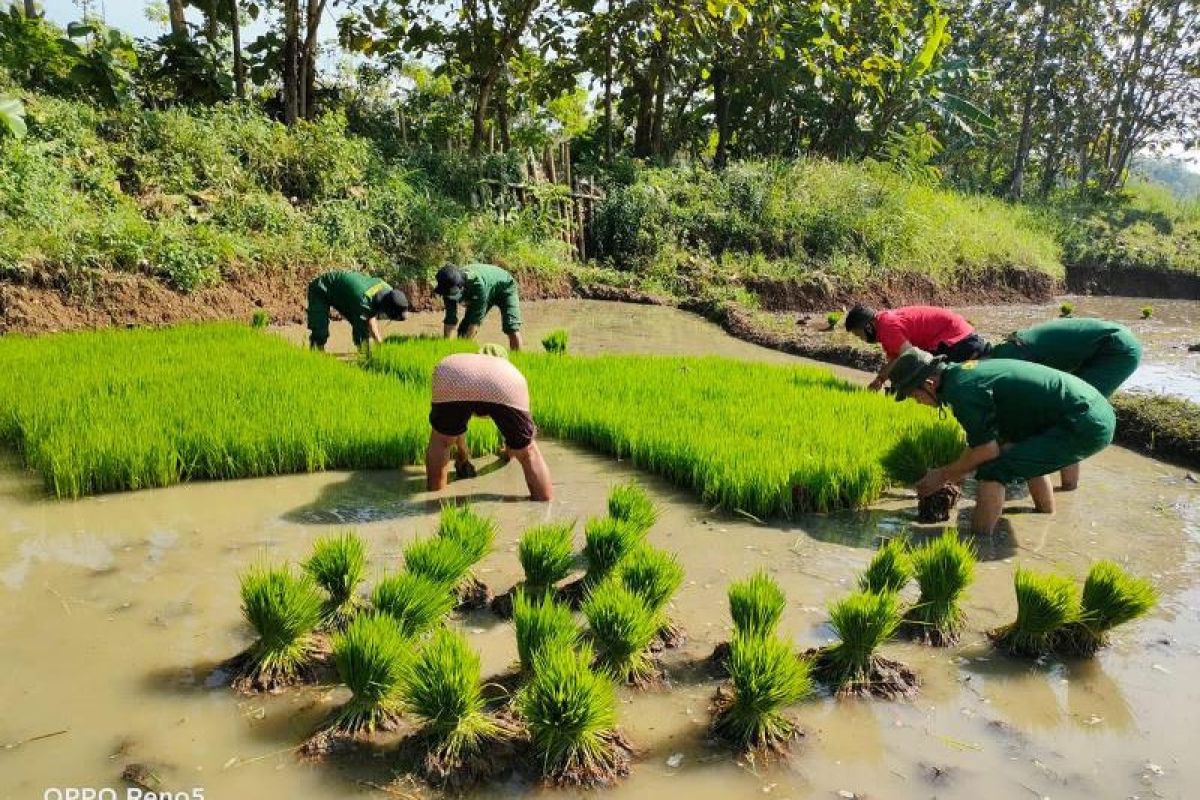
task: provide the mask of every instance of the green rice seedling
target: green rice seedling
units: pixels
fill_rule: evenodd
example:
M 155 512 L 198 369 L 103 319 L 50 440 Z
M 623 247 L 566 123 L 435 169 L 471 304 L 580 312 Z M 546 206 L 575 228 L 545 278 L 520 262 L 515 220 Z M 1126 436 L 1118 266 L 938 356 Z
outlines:
M 585 544 L 583 550 L 583 555 L 587 568 L 584 582 L 587 587 L 595 587 L 630 553 L 645 540 L 646 531 L 633 523 L 609 517 L 590 519 L 585 526 Z
M 878 648 L 894 634 L 901 621 L 897 596 L 893 593 L 857 592 L 833 603 L 829 607 L 831 626 L 840 640 L 816 652 L 818 675 L 833 687 L 838 695 L 867 694 L 885 697 L 905 696 L 915 689 L 917 678 L 906 668 L 879 655 Z
M 1146 614 L 1157 603 L 1157 592 L 1149 581 L 1133 576 L 1111 561 L 1098 561 L 1091 567 L 1083 588 L 1080 620 L 1064 625 L 1055 648 L 1070 655 L 1089 656 L 1106 643 L 1109 632 L 1114 628 Z
M 569 336 L 566 330 L 559 329 L 550 333 L 542 339 L 542 343 L 543 347 L 547 353 L 559 355 L 567 353 Z
M 875 554 L 864 573 L 859 578 L 858 585 L 861 591 L 874 593 L 899 592 L 906 586 L 913 576 L 913 565 L 905 540 L 901 538 L 893 538 L 886 541 Z
M 1149 305 L 1145 305 L 1140 310 L 1142 320 L 1143 319 L 1149 319 L 1153 316 L 1154 310 L 1153 306 Z
M 342 629 L 365 603 L 357 593 L 357 588 L 363 581 L 366 564 L 366 547 L 364 541 L 353 531 L 346 531 L 340 534 L 319 539 L 314 544 L 312 553 L 303 568 L 327 594 L 323 623 L 327 628 L 335 630 Z
M 662 625 L 662 618 L 646 605 L 642 598 L 628 589 L 618 580 L 611 578 L 592 588 L 581 609 L 588 622 L 589 638 L 595 647 L 597 667 L 615 680 L 637 685 L 645 684 L 656 677 L 657 671 L 649 649 Z
M 402 636 L 411 640 L 437 626 L 454 607 L 455 600 L 449 585 L 431 579 L 426 576 L 410 572 L 403 572 L 378 581 L 373 593 L 372 601 L 375 608 L 397 620 Z
M 843 317 L 843 312 L 836 310 L 827 313 L 825 316 L 825 322 L 826 320 L 828 330 L 835 330 L 837 326 Z
M 439 537 L 451 540 L 457 544 L 470 559 L 471 565 L 477 564 L 493 550 L 496 534 L 496 524 L 493 519 L 478 514 L 470 504 L 457 505 L 446 503 L 442 507 L 437 533 Z
M 630 749 L 616 729 L 617 703 L 613 684 L 608 678 L 593 671 L 591 664 L 593 656 L 588 648 L 574 648 L 564 643 L 556 643 L 542 649 L 535 658 L 532 678 L 518 696 L 519 711 L 527 725 L 534 755 L 544 778 L 553 784 L 585 786 L 608 785 L 629 772 Z
M 406 667 L 401 692 L 406 709 L 420 720 L 426 748 L 424 771 L 434 783 L 458 787 L 472 784 L 494 772 L 494 763 L 488 750 L 497 742 L 508 737 L 508 730 L 487 714 L 480 682 L 480 657 L 461 633 L 442 628 L 429 639 Z
M 403 552 L 405 567 L 409 572 L 425 576 L 434 582 L 455 588 L 467 577 L 473 564 L 472 554 L 466 551 L 454 539 L 439 537 L 415 540 L 404 548 Z
M 252 566 L 241 578 L 242 614 L 259 637 L 240 660 L 239 674 L 233 683 L 238 689 L 268 691 L 294 683 L 304 677 L 316 654 L 315 630 L 321 621 L 322 599 L 316 586 L 307 575 L 296 576 L 287 567 Z
M 751 636 L 766 637 L 774 635 L 786 605 L 786 597 L 776 581 L 760 570 L 746 580 L 731 583 L 728 588 L 728 602 L 736 633 Z
M 798 658 L 787 644 L 777 638 L 738 634 L 731 640 L 728 664 L 732 691 L 718 690 L 714 706 L 713 731 L 743 751 L 782 752 L 799 732 L 797 725 L 783 713 L 783 709 L 798 702 L 812 692 L 808 661 Z
M 1017 603 L 1017 615 L 1014 622 L 990 632 L 989 635 L 995 645 L 1005 651 L 1015 655 L 1038 657 L 1051 651 L 1057 637 L 1065 626 L 1080 620 L 1082 611 L 1077 586 L 1068 578 L 1054 574 L 1043 574 L 1020 568 L 1015 571 L 1014 584 Z
M 658 509 L 644 489 L 634 481 L 616 485 L 610 492 L 607 502 L 609 517 L 629 523 L 644 532 L 649 530 L 658 519 Z
M 1064 302 L 1060 304 L 1060 316 L 1065 318 L 1073 315 L 1075 308 L 1074 304 L 1070 302 Z
M 394 726 L 402 710 L 400 691 L 405 668 L 412 653 L 411 643 L 402 634 L 395 618 L 380 612 L 371 612 L 357 615 L 341 633 L 335 635 L 332 642 L 333 656 L 340 679 L 352 693 L 351 699 L 336 713 L 332 727 L 335 731 L 351 735 L 389 729 Z
M 915 549 L 911 556 L 914 573 L 921 591 L 916 604 L 905 615 L 905 628 L 911 634 L 934 646 L 947 646 L 957 642 L 965 625 L 966 617 L 960 603 L 963 593 L 973 580 L 976 560 L 972 546 L 961 541 L 955 531 L 948 529 L 942 536 Z
M 545 647 L 559 644 L 573 645 L 579 639 L 579 632 L 570 609 L 554 600 L 549 593 L 530 597 L 522 588 L 515 592 L 513 603 L 513 623 L 515 628 L 518 653 L 522 671 L 529 674 L 532 670 L 537 653 Z
M 644 543 L 621 561 L 616 570 L 618 576 L 625 587 L 641 598 L 646 605 L 662 622 L 658 635 L 666 646 L 677 646 L 682 640 L 682 631 L 667 616 L 667 606 L 684 581 L 684 571 L 675 554 L 654 548 Z
M 566 523 L 554 523 L 532 527 L 523 534 L 518 544 L 518 558 L 524 573 L 524 589 L 532 597 L 546 592 L 568 576 L 574 566 L 573 539 L 574 522 Z
M 269 313 L 264 310 L 256 310 L 252 316 L 251 321 L 251 328 L 259 330 L 266 329 L 270 324 L 271 321 Z

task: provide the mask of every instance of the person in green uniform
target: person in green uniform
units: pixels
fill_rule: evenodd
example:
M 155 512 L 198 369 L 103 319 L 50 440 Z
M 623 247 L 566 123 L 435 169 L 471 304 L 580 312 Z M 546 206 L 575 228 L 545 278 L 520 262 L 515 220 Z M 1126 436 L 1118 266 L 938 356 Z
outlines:
M 352 327 L 353 340 L 356 347 L 373 340 L 377 343 L 382 341 L 377 322 L 378 317 L 399 320 L 406 319 L 409 304 L 405 294 L 379 279 L 353 271 L 334 271 L 320 275 L 309 284 L 307 292 L 307 325 L 310 332 L 310 346 L 323 351 L 329 337 L 330 308 L 335 308 Z
M 994 358 L 1015 359 L 1037 363 L 1072 374 L 1089 384 L 1106 398 L 1110 398 L 1139 366 L 1142 350 L 1141 344 L 1129 329 L 1116 322 L 1091 318 L 1066 318 L 1049 321 L 1011 334 L 1001 343 L 994 346 L 989 354 Z M 1077 462 L 1060 470 L 1061 489 L 1069 491 L 1078 487 L 1081 467 Z
M 453 265 L 445 265 L 437 272 L 435 292 L 445 299 L 444 336 L 450 337 L 456 329 L 460 338 L 473 339 L 491 307 L 498 307 L 501 312 L 502 331 L 508 336 L 510 350 L 520 350 L 522 345 L 521 331 L 521 317 L 517 282 L 509 272 L 497 266 L 485 264 L 471 264 L 461 268 Z M 464 307 L 460 323 L 458 308 L 460 304 Z
M 896 400 L 912 397 L 923 404 L 940 408 L 948 406 L 966 433 L 967 447 L 955 462 L 930 470 L 915 486 L 920 497 L 927 496 L 949 483 L 957 483 L 974 470 L 978 484 L 971 528 L 978 534 L 991 534 L 1002 515 L 1006 484 L 1019 480 L 1026 480 L 1037 512 L 1053 513 L 1055 502 L 1048 475 L 1098 452 L 1112 442 L 1116 419 L 1112 407 L 1097 390 L 1075 376 L 1032 362 L 998 359 L 953 364 L 913 347 L 899 357 L 890 376 Z

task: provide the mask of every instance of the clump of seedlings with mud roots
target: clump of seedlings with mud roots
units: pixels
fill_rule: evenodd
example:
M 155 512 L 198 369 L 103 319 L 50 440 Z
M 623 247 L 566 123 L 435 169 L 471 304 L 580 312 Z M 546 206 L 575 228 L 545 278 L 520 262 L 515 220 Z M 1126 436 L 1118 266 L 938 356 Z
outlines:
M 587 568 L 582 585 L 586 590 L 597 586 L 615 569 L 618 564 L 644 541 L 647 532 L 635 523 L 610 517 L 590 519 L 585 528 L 585 544 L 583 550 L 583 555 Z
M 907 635 L 934 646 L 950 646 L 958 641 L 965 626 L 966 615 L 961 606 L 961 599 L 966 589 L 974 579 L 976 557 L 970 545 L 961 541 L 955 531 L 947 530 L 943 535 L 915 549 L 911 555 L 913 570 L 920 589 L 920 594 L 916 604 L 906 613 L 902 629 Z
M 491 599 L 489 588 L 470 573 L 471 569 L 486 557 L 493 549 L 496 535 L 496 523 L 490 518 L 480 515 L 469 504 L 457 505 L 447 503 L 442 506 L 437 533 L 437 539 L 454 543 L 459 548 L 466 566 L 461 576 L 453 583 L 458 599 L 460 608 L 484 608 Z M 444 553 L 440 558 L 445 559 L 446 568 L 454 560 Z M 415 568 L 409 563 L 410 570 Z M 408 555 L 406 550 L 406 565 Z
M 1157 593 L 1149 581 L 1133 576 L 1111 561 L 1101 561 L 1093 564 L 1085 581 L 1082 594 L 1082 612 L 1079 620 L 1065 625 L 1056 638 L 1056 649 L 1071 656 L 1091 656 L 1107 642 L 1109 632 L 1114 628 L 1142 616 L 1152 609 L 1157 601 Z
M 898 592 L 906 586 L 913 576 L 913 565 L 905 541 L 900 538 L 893 538 L 886 541 L 875 554 L 865 571 L 859 578 L 858 585 L 860 590 L 873 593 Z
M 316 631 L 321 622 L 323 602 L 315 583 L 306 575 L 297 576 L 287 567 L 275 568 L 254 565 L 241 578 L 242 613 L 259 637 L 245 653 L 234 658 L 230 665 L 235 671 L 233 687 L 242 692 L 273 691 L 312 677 L 312 669 L 319 650 Z
M 518 695 L 519 711 L 527 726 L 535 759 L 544 780 L 555 785 L 596 786 L 610 785 L 629 772 L 631 748 L 616 728 L 616 695 L 612 681 L 591 668 L 593 656 L 589 648 L 574 648 L 564 644 L 555 644 L 543 648 L 535 657 L 533 677 Z
M 897 596 L 893 593 L 858 592 L 833 603 L 829 608 L 832 627 L 840 641 L 815 651 L 817 677 L 832 687 L 838 696 L 858 695 L 892 699 L 913 695 L 919 685 L 916 675 L 905 665 L 885 658 L 878 653 L 879 647 L 894 634 L 901 621 Z
M 1017 615 L 1014 622 L 989 632 L 989 637 L 997 647 L 1013 655 L 1039 657 L 1052 651 L 1061 630 L 1066 626 L 1079 621 L 1082 613 L 1078 591 L 1073 581 L 1063 576 L 1018 568 L 1015 573 L 1014 584 L 1017 603 Z
M 607 503 L 609 516 L 615 519 L 630 523 L 640 531 L 644 533 L 654 525 L 658 517 L 658 509 L 644 489 L 634 481 L 616 485 L 610 492 Z
M 518 559 L 525 574 L 523 588 L 528 595 L 535 596 L 550 592 L 556 584 L 568 576 L 575 565 L 572 537 L 575 522 L 565 523 L 553 523 L 530 528 L 522 536 L 518 544 Z
M 454 607 L 455 599 L 447 584 L 434 581 L 422 575 L 410 572 L 402 572 L 385 578 L 377 583 L 372 596 L 372 601 L 375 608 L 393 618 L 398 625 L 401 635 L 407 639 L 412 639 L 436 627 Z
M 798 726 L 782 710 L 800 701 L 812 691 L 808 661 L 798 658 L 787 644 L 776 637 L 736 634 L 731 642 L 728 663 L 731 684 L 719 688 L 713 702 L 712 731 L 741 751 L 767 754 L 785 752 L 790 742 L 800 733 Z
M 342 630 L 365 604 L 356 591 L 363 580 L 366 566 L 366 545 L 354 531 L 346 531 L 337 535 L 321 538 L 315 542 L 311 556 L 303 565 L 304 569 L 327 594 L 323 612 L 323 626 L 329 630 Z
M 664 647 L 675 647 L 682 643 L 685 638 L 681 629 L 667 617 L 667 606 L 684 581 L 684 571 L 676 555 L 645 544 L 636 549 L 619 563 L 617 573 L 625 587 L 642 599 L 649 610 L 660 620 L 661 626 L 658 636 Z
M 394 728 L 401 712 L 400 690 L 404 671 L 412 653 L 412 643 L 404 637 L 395 619 L 381 612 L 365 612 L 355 617 L 342 632 L 334 636 L 332 644 L 333 656 L 339 677 L 352 693 L 351 699 L 335 713 L 330 729 L 332 733 L 351 736 Z
M 579 633 L 570 608 L 556 601 L 549 593 L 530 597 L 523 589 L 518 589 L 514 595 L 512 620 L 515 628 L 518 653 L 522 672 L 531 674 L 537 654 L 547 646 L 573 645 L 578 641 Z
M 650 652 L 650 647 L 662 626 L 661 618 L 641 598 L 614 577 L 602 582 L 590 592 L 583 605 L 583 613 L 588 622 L 590 640 L 595 646 L 597 668 L 615 680 L 635 685 L 644 685 L 655 680 L 659 673 Z
M 475 562 L 470 555 L 454 540 L 441 537 L 414 540 L 404 548 L 403 553 L 405 567 L 408 572 L 421 575 L 437 583 L 456 588 L 465 580 Z
M 786 605 L 786 597 L 776 581 L 764 572 L 759 571 L 746 580 L 731 583 L 727 590 L 730 611 L 736 633 L 752 636 L 765 637 L 774 635 Z
M 405 708 L 421 720 L 422 728 L 418 736 L 424 751 L 423 772 L 433 785 L 454 788 L 469 786 L 496 776 L 509 768 L 511 726 L 491 717 L 486 711 L 480 681 L 480 657 L 462 634 L 443 628 L 435 633 L 406 667 L 401 692 Z

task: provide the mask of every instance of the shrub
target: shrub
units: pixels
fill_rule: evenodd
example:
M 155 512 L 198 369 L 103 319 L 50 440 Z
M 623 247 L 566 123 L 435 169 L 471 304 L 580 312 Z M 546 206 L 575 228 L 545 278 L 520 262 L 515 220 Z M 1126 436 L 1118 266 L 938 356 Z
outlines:
M 346 625 L 363 603 L 356 590 L 363 580 L 366 566 L 366 545 L 354 531 L 346 531 L 339 535 L 317 539 L 311 555 L 303 568 L 328 595 L 324 610 L 324 625 L 338 630 Z
M 352 734 L 390 728 L 399 718 L 402 708 L 400 693 L 402 678 L 411 654 L 411 643 L 403 637 L 394 617 L 374 612 L 356 616 L 342 632 L 334 636 L 332 644 L 333 655 L 340 679 L 351 691 L 352 697 L 336 714 L 333 726 L 336 730 Z
M 786 604 L 786 597 L 776 581 L 760 570 L 745 581 L 731 583 L 728 589 L 728 601 L 736 635 L 767 637 L 774 635 Z
M 629 523 L 641 531 L 646 533 L 658 519 L 658 509 L 644 489 L 634 481 L 615 486 L 610 492 L 607 503 L 609 515 L 614 519 Z
M 518 544 L 518 558 L 525 575 L 524 590 L 533 597 L 545 592 L 568 576 L 574 565 L 572 538 L 574 522 L 566 523 L 552 523 L 531 528 L 523 534 Z
M 906 623 L 914 628 L 914 633 L 933 645 L 946 646 L 957 642 L 965 625 L 965 614 L 960 605 L 961 597 L 974 578 L 975 556 L 971 546 L 959 540 L 956 531 L 947 530 L 942 536 L 912 551 L 912 566 L 921 591 L 918 601 L 906 614 Z
M 568 346 L 568 335 L 567 331 L 559 329 L 552 332 L 542 339 L 542 345 L 546 352 L 553 354 L 562 354 L 567 352 Z
M 653 678 L 656 671 L 648 649 L 661 628 L 662 620 L 639 596 L 614 579 L 608 579 L 594 587 L 584 602 L 582 609 L 589 626 L 590 639 L 595 646 L 598 668 L 616 680 L 636 684 L 643 683 Z
M 523 672 L 531 673 L 537 655 L 545 646 L 574 645 L 580 636 L 569 608 L 557 602 L 549 594 L 531 598 L 521 589 L 515 593 L 513 604 L 513 623 L 515 628 L 519 659 Z
M 1077 589 L 1069 578 L 1053 574 L 1041 574 L 1018 567 L 1014 577 L 1014 584 L 1017 601 L 1017 616 L 1014 622 L 993 631 L 989 635 L 997 646 L 1012 654 L 1038 657 L 1052 651 L 1056 637 L 1066 625 L 1079 621 L 1082 613 Z
M 439 583 L 423 575 L 407 572 L 383 578 L 375 587 L 372 598 L 375 608 L 397 620 L 402 635 L 410 640 L 438 625 L 453 608 L 455 600 L 450 587 L 443 583 Z
M 627 555 L 645 539 L 645 531 L 631 523 L 609 517 L 589 519 L 585 527 L 585 544 L 583 550 L 583 555 L 587 568 L 585 581 L 588 586 L 598 585 L 618 564 Z
M 248 653 L 248 659 L 241 673 L 251 686 L 261 689 L 269 689 L 295 682 L 310 664 L 314 654 L 314 633 L 321 620 L 322 601 L 316 586 L 307 575 L 296 576 L 289 569 L 254 566 L 241 576 L 242 614 L 259 637 Z
M 886 541 L 873 557 L 867 568 L 860 577 L 858 583 L 860 590 L 873 593 L 898 592 L 904 588 L 913 576 L 913 564 L 909 554 L 906 542 L 900 538 L 893 538 Z
M 796 657 L 787 644 L 777 638 L 737 634 L 731 642 L 728 665 L 732 687 L 731 695 L 718 694 L 712 726 L 715 732 L 742 750 L 782 750 L 799 731 L 795 723 L 783 714 L 783 709 L 798 702 L 811 693 L 812 689 L 808 663 Z

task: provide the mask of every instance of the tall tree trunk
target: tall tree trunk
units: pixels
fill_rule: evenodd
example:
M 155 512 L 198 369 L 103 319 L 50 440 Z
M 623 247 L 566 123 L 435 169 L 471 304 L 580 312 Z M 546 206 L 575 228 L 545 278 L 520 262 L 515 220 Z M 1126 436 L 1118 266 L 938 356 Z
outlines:
M 316 56 L 319 25 L 327 0 L 307 0 L 305 35 L 301 62 L 302 80 L 302 92 L 300 112 L 305 119 L 315 119 L 317 112 L 316 93 Z
M 168 0 L 168 8 L 171 33 L 175 36 L 185 38 L 187 37 L 187 29 L 184 9 L 183 0 Z M 30 0 L 26 2 L 31 5 Z
M 27 19 L 34 19 L 40 17 L 36 5 L 35 0 L 24 0 L 24 14 Z
M 217 46 L 220 36 L 219 10 L 220 0 L 209 0 L 204 9 L 205 27 L 205 37 L 211 45 Z
M 1010 180 L 1007 195 L 1011 200 L 1019 200 L 1022 195 L 1025 175 L 1032 138 L 1033 110 L 1037 84 L 1045 54 L 1051 11 L 1051 2 L 1044 0 L 1043 10 L 1040 18 L 1031 68 L 1023 99 L 1021 127 Z
M 231 26 L 233 57 L 233 68 L 237 98 L 244 101 L 246 97 L 245 86 L 245 70 L 241 48 L 240 13 L 238 0 L 228 0 L 231 16 Z
M 648 158 L 651 154 L 655 83 L 654 83 L 652 67 L 647 64 L 647 69 L 637 74 L 633 81 L 637 100 L 633 149 L 633 155 L 637 158 Z
M 713 165 L 715 169 L 722 170 L 727 165 L 730 133 L 730 126 L 729 115 L 730 99 L 727 89 L 728 74 L 723 64 L 717 63 L 712 70 L 711 78 L 714 95 L 714 113 L 718 135 Z
M 284 24 L 285 30 L 283 60 L 283 94 L 284 120 L 286 124 L 293 125 L 299 118 L 300 72 L 299 68 L 300 56 L 300 44 L 299 37 L 300 19 L 299 0 L 284 0 Z
M 611 164 L 613 159 L 614 140 L 613 119 L 613 72 L 612 63 L 613 35 L 612 22 L 610 18 L 606 32 L 606 41 L 604 85 L 604 117 L 605 139 L 605 158 L 606 164 Z
M 667 36 L 664 32 L 656 60 L 655 77 L 655 95 L 652 116 L 650 149 L 653 156 L 660 159 L 663 152 L 663 138 L 665 97 L 669 87 L 669 71 L 667 59 L 669 49 Z
M 510 134 L 508 88 L 507 81 L 501 81 L 498 88 L 497 97 L 497 120 L 502 150 L 506 152 L 510 150 L 512 146 Z
M 472 135 L 470 149 L 472 154 L 480 154 L 486 135 L 488 111 L 491 97 L 498 79 L 498 70 L 486 74 L 481 78 L 479 88 L 477 92 L 472 117 Z

